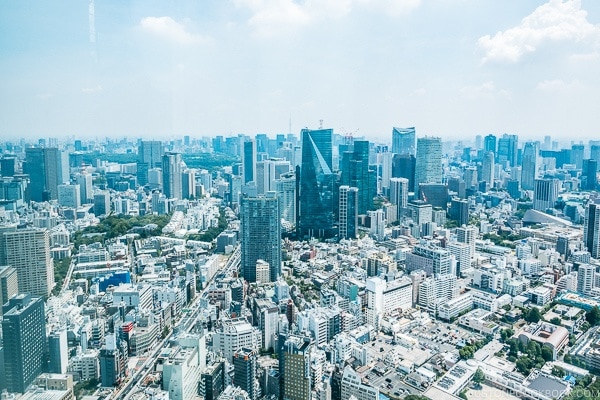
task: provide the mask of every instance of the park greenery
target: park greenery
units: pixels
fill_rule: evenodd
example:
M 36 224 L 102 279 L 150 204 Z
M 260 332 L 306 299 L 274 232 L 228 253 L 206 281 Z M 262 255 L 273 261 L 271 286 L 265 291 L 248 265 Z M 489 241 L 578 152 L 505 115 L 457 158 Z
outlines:
M 469 359 L 473 358 L 476 351 L 482 348 L 491 341 L 492 337 L 487 335 L 485 338 L 463 347 L 459 351 L 459 356 L 463 359 Z
M 52 294 L 56 295 L 61 291 L 63 282 L 68 272 L 69 266 L 70 268 L 71 258 L 67 257 L 60 260 L 54 260 L 54 271 L 55 285 L 52 291 Z
M 78 231 L 73 235 L 74 251 L 76 252 L 81 244 L 89 244 L 106 240 L 121 236 L 127 233 L 132 229 L 137 227 L 140 228 L 152 224 L 156 225 L 156 229 L 146 230 L 138 230 L 135 232 L 144 238 L 161 234 L 163 227 L 167 225 L 171 218 L 171 214 L 160 215 L 148 214 L 143 216 L 111 215 L 101 220 L 99 224 L 87 227 L 82 230 Z
M 547 346 L 540 346 L 540 344 L 532 340 L 530 340 L 526 345 L 523 341 L 516 338 L 511 338 L 505 341 L 509 345 L 508 360 L 516 363 L 517 370 L 523 375 L 528 376 L 532 369 L 535 368 L 540 369 L 547 361 L 551 361 L 553 358 L 553 351 Z

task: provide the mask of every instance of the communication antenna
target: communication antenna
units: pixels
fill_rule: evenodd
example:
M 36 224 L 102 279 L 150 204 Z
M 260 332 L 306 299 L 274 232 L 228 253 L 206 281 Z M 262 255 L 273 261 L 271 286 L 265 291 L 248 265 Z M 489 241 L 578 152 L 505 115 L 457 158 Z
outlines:
M 320 119 L 319 122 L 319 129 L 323 129 L 323 119 Z

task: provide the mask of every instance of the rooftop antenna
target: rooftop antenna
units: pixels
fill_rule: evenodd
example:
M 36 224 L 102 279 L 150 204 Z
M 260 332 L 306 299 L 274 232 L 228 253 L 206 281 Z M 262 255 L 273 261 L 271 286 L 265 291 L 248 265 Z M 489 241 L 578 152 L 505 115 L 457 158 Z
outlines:
M 319 122 L 319 129 L 323 129 L 323 119 L 320 119 Z

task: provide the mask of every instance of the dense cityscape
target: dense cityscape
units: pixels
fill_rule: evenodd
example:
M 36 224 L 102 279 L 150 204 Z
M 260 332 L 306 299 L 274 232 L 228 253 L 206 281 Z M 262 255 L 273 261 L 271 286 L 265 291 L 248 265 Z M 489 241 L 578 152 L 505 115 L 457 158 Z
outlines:
M 600 363 L 600 200 L 598 189 L 600 142 L 521 141 L 517 135 L 481 135 L 469 140 L 451 142 L 418 134 L 415 128 L 393 128 L 387 144 L 321 127 L 270 137 L 265 134 L 206 137 L 184 136 L 179 140 L 23 140 L 0 143 L 0 293 L 1 311 L 0 381 L 1 399 L 52 400 L 85 399 L 259 400 L 502 399 L 598 399 Z

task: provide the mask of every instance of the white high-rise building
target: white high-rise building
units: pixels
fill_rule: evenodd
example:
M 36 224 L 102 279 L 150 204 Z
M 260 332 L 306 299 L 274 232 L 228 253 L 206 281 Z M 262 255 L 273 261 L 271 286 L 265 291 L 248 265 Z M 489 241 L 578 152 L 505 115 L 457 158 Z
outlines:
M 370 218 L 371 223 L 370 226 L 370 232 L 372 236 L 373 236 L 378 240 L 382 240 L 385 236 L 385 215 L 383 209 L 372 211 L 368 211 L 367 213 Z
M 342 375 L 341 394 L 341 400 L 348 400 L 354 399 L 359 400 L 379 400 L 379 389 L 363 384 L 360 376 L 353 370 L 351 366 L 346 366 Z
M 561 181 L 555 178 L 551 179 L 535 179 L 534 184 L 533 210 L 545 211 L 548 209 L 553 208 L 558 197 L 561 186 Z
M 258 350 L 261 339 L 261 333 L 253 328 L 251 324 L 244 318 L 237 318 L 223 321 L 222 327 L 215 332 L 213 336 L 213 347 L 214 351 L 220 351 L 226 359 L 231 361 L 235 352 L 242 347 L 244 347 Z
M 27 293 L 37 296 L 48 296 L 54 286 L 54 267 L 50 252 L 50 238 L 49 231 L 45 229 L 25 229 L 19 230 L 7 231 L 0 233 L 0 265 L 9 265 L 17 270 L 19 293 Z
M 577 291 L 583 294 L 589 295 L 594 287 L 594 280 L 596 268 L 594 265 L 588 264 L 580 264 L 577 273 Z
M 79 184 L 72 185 L 68 184 L 62 184 L 58 186 L 58 201 L 61 206 L 65 207 L 76 208 L 80 207 L 81 203 L 80 197 L 81 193 Z
M 406 208 L 408 203 L 408 187 L 409 183 L 408 179 L 404 178 L 390 178 L 390 202 L 393 204 L 398 206 L 398 208 Z
M 190 335 L 182 338 L 178 338 L 176 347 L 169 348 L 170 353 L 163 363 L 163 371 L 162 378 L 164 390 L 169 392 L 169 399 L 174 400 L 191 400 L 197 398 L 198 383 L 200 382 L 202 371 L 206 366 L 206 347 L 204 335 Z
M 339 187 L 339 221 L 338 226 L 340 239 L 355 239 L 358 235 L 358 188 L 344 185 Z
M 294 225 L 296 222 L 296 178 L 295 174 L 290 172 L 291 173 L 283 174 L 275 181 L 276 191 L 280 202 L 281 216 L 282 219 Z
M 490 186 L 488 187 L 493 187 L 494 181 L 494 157 L 495 157 L 494 153 L 490 151 L 484 154 L 482 164 L 482 173 L 481 180 L 486 182 Z
M 470 254 L 472 260 L 475 255 L 475 242 L 478 235 L 478 231 L 477 227 L 473 226 L 464 226 L 456 228 L 457 241 L 461 243 L 465 243 L 469 244 L 470 248 Z

